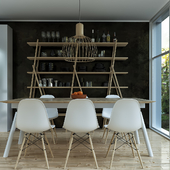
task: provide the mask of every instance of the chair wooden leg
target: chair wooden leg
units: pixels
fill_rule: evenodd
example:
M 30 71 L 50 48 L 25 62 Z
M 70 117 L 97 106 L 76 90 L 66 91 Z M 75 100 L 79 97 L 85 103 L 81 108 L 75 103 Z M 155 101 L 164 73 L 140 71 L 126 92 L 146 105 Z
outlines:
M 70 137 L 69 146 L 69 148 L 67 154 L 64 168 L 66 168 L 69 156 L 72 145 L 73 139 L 73 132 Z
M 54 133 L 53 129 L 51 127 L 50 129 L 53 141 L 54 145 L 55 143 L 55 141 L 53 133 Z
M 104 126 L 104 130 L 102 138 L 104 138 L 106 130 L 106 128 Z
M 115 135 L 116 132 L 114 132 L 111 140 L 109 145 L 108 150 L 105 157 L 107 157 L 108 154 L 110 150 L 111 145 L 114 139 Z
M 133 157 L 135 157 L 134 151 L 133 148 L 132 142 L 130 138 L 130 134 L 128 133 L 129 138 L 129 142 L 131 146 Z
M 48 145 L 48 147 L 53 158 L 54 158 L 54 156 L 49 143 L 47 138 L 44 132 L 45 139 Z
M 103 121 L 103 127 L 101 128 L 104 128 L 104 126 L 106 123 L 106 118 L 104 118 Z
M 56 128 L 55 126 L 54 131 L 54 132 L 57 140 L 57 135 Z
M 43 148 L 46 161 L 47 165 L 48 170 L 49 169 L 49 165 L 47 155 L 45 146 L 44 141 L 44 136 L 45 135 L 41 134 L 42 144 Z
M 89 139 L 92 151 L 95 162 L 97 170 L 98 169 L 98 165 L 96 157 L 94 150 L 94 149 L 92 141 L 90 134 L 89 132 Z
M 111 160 L 110 165 L 110 169 L 111 169 L 114 156 L 117 142 L 117 133 L 116 135 L 115 142 L 114 146 Z
M 54 124 L 54 122 L 52 118 L 51 123 L 53 126 Z
M 142 168 L 143 169 L 144 169 L 142 160 L 138 149 L 136 143 L 135 139 L 133 134 L 132 133 L 132 138 L 134 142 L 135 147 L 139 158 Z
M 24 138 L 20 149 L 16 163 L 15 168 L 16 169 L 21 155 L 25 141 L 27 134 L 26 134 Z
M 26 142 L 26 150 L 25 148 L 24 158 L 26 155 L 27 151 L 28 147 L 27 149 L 28 145 L 28 141 L 30 140 L 31 135 L 29 134 L 28 140 Z
M 109 130 L 107 127 L 107 132 L 106 136 L 105 143 L 106 144 L 108 136 Z
M 55 129 L 54 127 L 54 130 L 56 138 L 57 139 L 56 127 Z M 55 125 L 53 119 L 50 121 L 52 121 L 52 125 Z

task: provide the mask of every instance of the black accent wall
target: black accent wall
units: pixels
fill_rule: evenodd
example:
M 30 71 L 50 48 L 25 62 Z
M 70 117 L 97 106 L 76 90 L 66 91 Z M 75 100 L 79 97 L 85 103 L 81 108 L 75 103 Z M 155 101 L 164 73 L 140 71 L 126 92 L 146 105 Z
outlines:
M 100 32 L 100 37 L 104 30 L 105 34 L 109 31 L 112 41 L 113 37 L 113 32 L 116 32 L 117 36 L 118 42 L 128 42 L 128 46 L 121 48 L 117 48 L 116 56 L 128 57 L 128 60 L 124 61 L 115 61 L 115 71 L 129 72 L 125 75 L 117 75 L 118 80 L 120 86 L 128 86 L 128 89 L 121 89 L 123 97 L 129 97 L 142 98 L 149 99 L 149 23 L 142 22 L 132 23 L 127 22 L 103 23 L 95 22 L 93 23 L 84 23 L 84 34 L 89 37 L 91 37 L 91 31 L 93 28 L 96 32 L 99 28 Z M 8 24 L 13 30 L 13 98 L 29 97 L 29 89 L 26 87 L 31 85 L 31 75 L 27 75 L 27 71 L 32 71 L 32 67 L 33 61 L 28 60 L 26 56 L 34 56 L 35 48 L 29 46 L 26 42 L 34 42 L 39 38 L 41 42 L 41 31 L 59 31 L 61 38 L 65 36 L 70 37 L 75 35 L 75 27 L 76 23 L 68 22 L 69 23 L 60 22 L 62 23 L 40 22 L 1 22 L 0 24 Z M 84 78 L 84 81 L 92 81 L 93 85 L 97 85 L 100 86 L 104 82 L 108 81 L 109 75 L 79 75 L 80 78 Z M 82 91 L 90 97 L 105 97 L 107 93 L 107 89 L 85 89 Z M 45 93 L 52 94 L 56 97 L 69 97 L 70 89 L 50 89 Z M 46 75 L 40 77 L 47 77 L 56 79 L 63 82 L 71 82 L 72 75 Z M 95 61 L 91 63 L 84 63 L 79 65 L 87 65 L 87 71 L 91 71 L 96 63 L 103 63 L 107 71 L 109 71 L 110 61 Z M 54 62 L 57 71 L 61 71 L 61 67 L 69 67 L 72 71 L 72 63 L 68 63 L 64 61 Z M 147 128 L 149 125 L 149 105 L 146 105 L 146 109 L 142 109 L 142 111 Z M 111 56 L 112 48 L 97 47 L 99 51 L 104 50 L 106 51 L 106 56 Z M 58 117 L 55 121 L 57 127 L 62 127 L 64 117 Z M 42 48 L 41 52 L 42 51 L 46 51 L 49 57 L 51 50 L 57 50 L 62 49 L 58 47 L 56 48 Z M 98 117 L 99 122 L 102 127 L 102 118 Z M 40 94 L 37 89 L 36 93 L 36 97 L 40 97 Z M 101 108 L 96 111 L 101 113 Z M 65 110 L 59 110 L 59 112 L 65 112 Z M 115 94 L 114 90 L 111 92 Z

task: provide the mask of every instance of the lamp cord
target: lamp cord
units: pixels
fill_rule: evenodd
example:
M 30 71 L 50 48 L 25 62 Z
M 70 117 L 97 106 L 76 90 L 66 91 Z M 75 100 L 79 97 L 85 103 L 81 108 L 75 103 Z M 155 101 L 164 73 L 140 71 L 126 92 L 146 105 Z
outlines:
M 80 0 L 79 1 L 79 24 L 80 22 Z

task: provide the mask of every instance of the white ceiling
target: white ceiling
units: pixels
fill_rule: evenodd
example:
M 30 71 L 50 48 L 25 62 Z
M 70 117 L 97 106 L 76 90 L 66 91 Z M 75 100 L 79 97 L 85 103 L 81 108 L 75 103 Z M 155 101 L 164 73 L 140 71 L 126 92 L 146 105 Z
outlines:
M 79 20 L 79 0 L 0 0 L 0 21 L 75 21 Z M 166 3 L 170 0 L 80 0 L 80 20 L 93 21 L 97 20 L 98 21 L 105 21 L 103 20 L 112 21 L 121 21 L 119 20 L 126 21 L 124 20 L 133 21 L 149 21 Z

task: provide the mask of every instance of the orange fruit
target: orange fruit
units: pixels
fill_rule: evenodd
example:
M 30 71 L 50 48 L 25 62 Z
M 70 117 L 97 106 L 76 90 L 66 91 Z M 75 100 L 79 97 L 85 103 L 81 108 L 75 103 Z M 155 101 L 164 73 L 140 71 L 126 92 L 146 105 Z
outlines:
M 78 95 L 78 92 L 74 92 L 74 95 Z
M 83 93 L 84 92 L 80 91 L 79 90 L 78 95 L 83 95 Z

